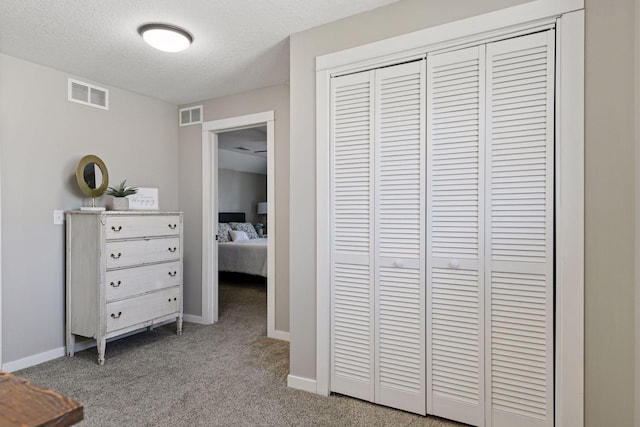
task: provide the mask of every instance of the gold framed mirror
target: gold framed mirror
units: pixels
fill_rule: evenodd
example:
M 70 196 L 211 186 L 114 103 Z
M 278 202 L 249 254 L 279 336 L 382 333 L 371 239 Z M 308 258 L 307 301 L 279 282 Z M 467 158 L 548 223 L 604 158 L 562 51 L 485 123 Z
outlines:
M 92 198 L 92 207 L 95 208 L 95 198 L 101 196 L 107 189 L 109 180 L 107 168 L 103 161 L 98 157 L 94 155 L 85 155 L 80 161 L 76 170 L 76 180 L 82 192 L 87 196 Z

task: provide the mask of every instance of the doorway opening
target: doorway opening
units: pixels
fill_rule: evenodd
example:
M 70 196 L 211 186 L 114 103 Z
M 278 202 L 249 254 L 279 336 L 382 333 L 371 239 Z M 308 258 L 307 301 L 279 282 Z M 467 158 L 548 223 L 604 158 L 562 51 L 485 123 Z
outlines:
M 266 288 L 268 255 L 268 230 L 266 225 L 268 201 L 267 196 L 267 157 L 266 124 L 256 127 L 246 128 L 218 133 L 218 160 L 217 181 L 218 227 L 217 231 L 219 304 L 219 316 L 225 316 L 230 302 L 238 299 L 238 293 L 250 292 L 260 300 L 265 300 Z M 247 298 L 254 301 L 252 305 L 257 310 L 264 310 L 267 303 L 255 305 L 256 298 Z M 239 298 L 241 303 L 246 298 Z
M 246 207 L 245 219 L 256 218 L 263 224 L 263 234 L 267 234 L 267 269 L 266 273 L 267 291 L 267 337 L 279 338 L 275 330 L 275 220 L 276 210 L 274 192 L 275 173 L 274 166 L 274 111 L 260 113 L 207 122 L 203 123 L 202 162 L 203 240 L 202 257 L 202 322 L 208 324 L 217 322 L 219 317 L 218 276 L 218 228 L 220 208 L 219 204 L 220 198 L 218 185 L 220 180 L 219 167 L 230 164 L 220 156 L 234 155 L 234 151 L 263 151 L 259 149 L 252 150 L 250 143 L 246 150 L 220 150 L 220 145 L 233 144 L 234 136 L 250 133 L 263 132 L 266 137 L 266 199 L 258 202 L 267 204 L 265 210 L 265 205 Z M 232 140 L 231 144 L 224 140 Z

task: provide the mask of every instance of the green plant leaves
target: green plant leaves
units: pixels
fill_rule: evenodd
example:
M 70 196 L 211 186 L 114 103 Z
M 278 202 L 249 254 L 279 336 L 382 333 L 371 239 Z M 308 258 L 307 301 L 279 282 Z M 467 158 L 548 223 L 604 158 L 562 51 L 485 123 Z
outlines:
M 108 187 L 105 193 L 112 196 L 117 197 L 125 197 L 129 195 L 136 194 L 139 188 L 135 187 L 126 187 L 126 180 L 122 181 L 118 187 Z

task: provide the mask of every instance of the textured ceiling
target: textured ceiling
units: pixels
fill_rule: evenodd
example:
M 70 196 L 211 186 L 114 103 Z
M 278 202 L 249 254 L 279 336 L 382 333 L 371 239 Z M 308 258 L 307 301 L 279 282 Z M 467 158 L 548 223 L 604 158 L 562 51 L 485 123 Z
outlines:
M 183 104 L 286 82 L 290 79 L 288 35 L 394 2 L 398 0 L 11 0 L 0 0 L 0 52 L 58 69 L 96 82 L 129 90 L 176 104 Z M 138 26 L 152 22 L 163 22 L 183 27 L 194 35 L 194 43 L 188 50 L 178 53 L 164 53 L 147 46 L 137 32 Z

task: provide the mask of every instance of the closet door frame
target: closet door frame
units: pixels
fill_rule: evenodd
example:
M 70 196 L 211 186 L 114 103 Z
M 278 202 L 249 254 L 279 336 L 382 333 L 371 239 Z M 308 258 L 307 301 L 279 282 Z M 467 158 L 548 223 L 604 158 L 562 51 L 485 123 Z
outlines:
M 555 193 L 556 208 L 555 219 L 556 230 L 555 273 L 556 292 L 555 359 L 555 425 L 579 426 L 584 424 L 584 45 L 584 0 L 538 0 L 529 3 L 454 22 L 323 56 L 316 59 L 316 125 L 317 267 L 316 278 L 317 282 L 316 367 L 315 392 L 327 396 L 330 391 L 330 245 L 329 154 L 328 147 L 330 123 L 329 83 L 332 76 L 399 63 L 433 51 L 465 46 L 527 34 L 551 27 L 556 27 L 556 105 L 555 158 L 556 170 Z

